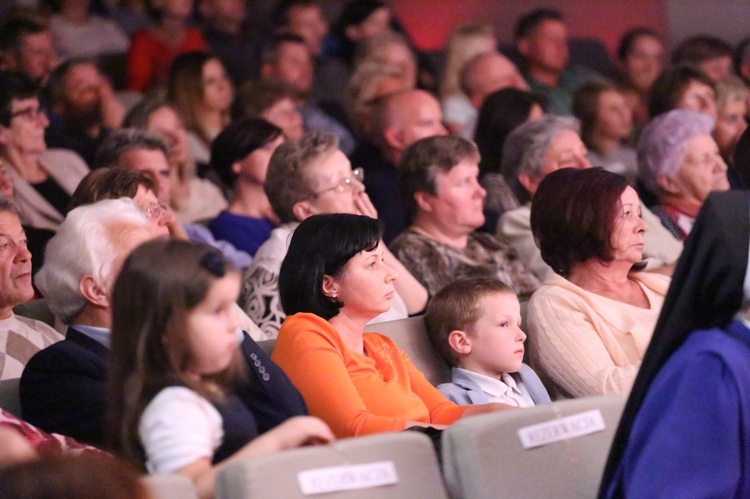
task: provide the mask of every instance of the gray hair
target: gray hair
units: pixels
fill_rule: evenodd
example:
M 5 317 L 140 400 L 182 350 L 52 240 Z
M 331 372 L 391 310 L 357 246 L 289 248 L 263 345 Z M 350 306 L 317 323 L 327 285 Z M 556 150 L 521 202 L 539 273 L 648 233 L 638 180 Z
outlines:
M 68 325 L 80 314 L 87 302 L 79 288 L 80 280 L 87 275 L 92 275 L 98 284 L 111 288 L 113 277 L 111 273 L 111 265 L 119 253 L 116 242 L 111 240 L 108 230 L 113 224 L 129 223 L 146 228 L 150 226 L 146 216 L 129 197 L 111 200 L 105 200 L 89 205 L 81 206 L 69 212 L 55 235 L 48 241 L 44 264 L 35 277 L 34 282 L 44 295 L 52 312 Z
M 0 196 L 0 213 L 7 212 L 12 214 L 16 216 L 20 220 L 22 217 L 22 213 L 20 208 L 16 202 L 13 199 Z
M 158 135 L 147 131 L 134 128 L 124 128 L 111 132 L 100 145 L 96 153 L 95 168 L 108 167 L 120 167 L 120 156 L 126 152 L 137 149 L 156 150 L 161 150 L 168 159 L 171 153 L 170 148 L 166 142 Z
M 714 119 L 703 113 L 687 109 L 676 109 L 667 113 L 657 116 L 642 131 L 637 147 L 638 159 L 639 177 L 648 189 L 658 194 L 661 190 L 656 177 L 672 175 L 678 171 L 681 165 L 686 148 L 686 143 L 694 137 L 705 134 L 711 134 L 715 124 Z
M 543 160 L 551 144 L 560 133 L 567 131 L 571 131 L 580 135 L 580 123 L 576 118 L 551 115 L 545 115 L 540 119 L 527 122 L 519 126 L 508 135 L 504 142 L 502 158 L 500 164 L 500 169 L 506 180 L 513 182 L 521 172 L 532 178 L 538 178 L 543 175 L 542 166 Z

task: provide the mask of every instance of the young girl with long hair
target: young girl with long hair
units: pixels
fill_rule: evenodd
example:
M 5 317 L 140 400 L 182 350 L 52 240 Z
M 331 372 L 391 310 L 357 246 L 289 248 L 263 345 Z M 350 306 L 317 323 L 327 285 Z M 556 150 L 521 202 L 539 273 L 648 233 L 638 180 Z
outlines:
M 241 337 L 232 307 L 239 293 L 240 277 L 217 250 L 204 245 L 176 240 L 150 241 L 136 249 L 124 263 L 113 293 L 113 318 L 110 372 L 109 432 L 113 450 L 127 460 L 145 467 L 149 473 L 183 473 L 193 480 L 201 497 L 212 497 L 216 473 L 225 463 L 243 458 L 266 454 L 315 442 L 327 442 L 334 439 L 328 427 L 315 417 L 294 417 L 258 437 L 258 423 L 261 416 L 250 411 L 237 389 L 246 385 L 247 368 L 239 349 Z M 255 368 L 264 374 L 263 382 L 271 382 L 267 373 L 276 373 L 270 365 L 263 369 L 256 366 L 264 359 L 256 356 Z

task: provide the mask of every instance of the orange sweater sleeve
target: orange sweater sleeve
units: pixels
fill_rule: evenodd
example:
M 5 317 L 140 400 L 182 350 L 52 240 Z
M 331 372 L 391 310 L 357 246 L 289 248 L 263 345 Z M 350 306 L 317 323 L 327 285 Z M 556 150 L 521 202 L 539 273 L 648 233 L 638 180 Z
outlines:
M 439 423 L 447 423 L 459 418 L 465 409 L 450 402 L 432 387 L 401 351 L 387 338 L 375 334 L 366 340 L 367 357 L 348 349 L 330 323 L 315 315 L 302 313 L 287 317 L 279 333 L 272 358 L 284 371 L 303 396 L 311 414 L 322 418 L 339 438 L 382 432 L 403 430 L 408 420 Z

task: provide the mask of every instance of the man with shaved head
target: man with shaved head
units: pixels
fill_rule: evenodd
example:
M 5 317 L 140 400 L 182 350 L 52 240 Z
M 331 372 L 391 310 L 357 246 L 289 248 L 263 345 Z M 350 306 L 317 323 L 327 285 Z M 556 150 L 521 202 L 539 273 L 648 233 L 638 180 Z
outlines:
M 478 55 L 467 62 L 463 67 L 460 73 L 460 82 L 462 90 L 468 97 L 476 112 L 458 134 L 466 139 L 473 140 L 478 113 L 486 97 L 499 90 L 506 88 L 515 88 L 521 90 L 530 90 L 528 85 L 513 62 L 503 55 L 497 52 L 491 52 Z
M 384 240 L 386 244 L 410 224 L 399 199 L 395 194 L 398 190 L 398 175 L 396 167 L 404 150 L 419 139 L 437 135 L 446 135 L 447 131 L 443 125 L 441 108 L 437 99 L 426 91 L 413 89 L 396 92 L 381 98 L 376 105 L 374 113 L 374 126 L 366 141 L 360 144 L 351 156 L 352 166 L 364 168 L 365 174 L 364 182 L 369 196 L 385 225 Z

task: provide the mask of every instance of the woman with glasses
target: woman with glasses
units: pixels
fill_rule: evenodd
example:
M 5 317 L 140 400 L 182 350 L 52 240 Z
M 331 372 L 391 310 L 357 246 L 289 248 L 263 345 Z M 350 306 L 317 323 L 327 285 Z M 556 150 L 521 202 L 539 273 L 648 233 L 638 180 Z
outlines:
M 282 130 L 266 121 L 260 119 L 248 118 L 233 122 L 222 131 L 212 143 L 211 160 L 210 166 L 224 184 L 233 188 L 234 194 L 228 207 L 209 223 L 209 228 L 216 239 L 228 241 L 236 248 L 253 256 L 262 243 L 270 237 L 271 232 L 278 222 L 264 191 L 268 166 L 272 154 L 283 141 Z
M 292 233 L 301 222 L 315 214 L 342 213 L 360 215 L 377 218 L 377 213 L 365 191 L 363 183 L 364 175 L 361 169 L 352 167 L 345 155 L 339 150 L 337 137 L 331 133 L 314 132 L 304 135 L 300 140 L 288 140 L 277 149 L 270 161 L 265 186 L 268 199 L 281 224 L 261 247 L 244 275 L 239 304 L 269 338 L 275 338 L 286 315 L 280 303 L 278 281 L 279 273 Z M 373 323 L 399 319 L 421 312 L 426 305 L 427 295 L 425 290 L 383 245 L 385 261 L 400 275 L 395 284 L 396 292 L 387 310 L 371 319 Z
M 5 168 L 5 172 L 12 181 L 16 200 L 22 211 L 22 220 L 25 225 L 37 228 L 55 230 L 64 219 L 71 194 L 79 182 L 89 171 L 84 161 L 74 152 L 60 149 L 48 150 L 45 139 L 45 130 L 49 123 L 46 114 L 40 106 L 36 86 L 23 74 L 10 72 L 0 72 L 0 162 Z

